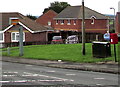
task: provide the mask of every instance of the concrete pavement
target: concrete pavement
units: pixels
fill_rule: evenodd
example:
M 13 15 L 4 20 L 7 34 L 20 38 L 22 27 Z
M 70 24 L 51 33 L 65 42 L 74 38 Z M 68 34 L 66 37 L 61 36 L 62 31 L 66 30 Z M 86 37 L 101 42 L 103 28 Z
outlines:
M 111 61 L 113 62 L 106 62 L 92 63 L 80 63 L 66 62 L 58 60 L 58 61 L 41 60 L 27 59 L 21 58 L 17 58 L 13 57 L 15 58 L 7 57 L 2 57 L 2 61 L 11 62 L 20 63 L 31 64 L 35 65 L 33 64 L 37 65 L 51 67 L 59 68 L 72 69 L 80 70 L 91 71 L 98 72 L 111 73 L 116 74 L 120 73 L 119 66 L 118 68 L 118 63 Z

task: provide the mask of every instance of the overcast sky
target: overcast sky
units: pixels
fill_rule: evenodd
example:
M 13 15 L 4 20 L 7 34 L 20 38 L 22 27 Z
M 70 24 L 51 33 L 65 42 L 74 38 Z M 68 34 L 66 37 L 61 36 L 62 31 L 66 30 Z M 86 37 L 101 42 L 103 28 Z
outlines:
M 35 16 L 39 16 L 43 14 L 41 13 L 45 10 L 43 9 L 49 7 L 51 2 L 57 1 L 62 2 L 62 1 L 65 2 L 69 2 L 67 3 L 73 6 L 80 5 L 82 4 L 82 0 L 1 0 L 0 3 L 0 12 L 18 12 L 24 14 L 22 15 L 30 14 Z M 110 7 L 114 7 L 116 12 L 118 12 L 118 3 L 120 0 L 84 0 L 85 4 L 85 6 L 90 8 L 94 10 L 103 14 L 114 14 L 114 13 L 113 9 L 110 9 Z

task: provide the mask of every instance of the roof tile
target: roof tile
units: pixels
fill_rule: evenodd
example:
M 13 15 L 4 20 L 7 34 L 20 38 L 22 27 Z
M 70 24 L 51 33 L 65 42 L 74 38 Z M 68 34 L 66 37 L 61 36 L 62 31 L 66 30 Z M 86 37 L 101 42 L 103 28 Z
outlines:
M 9 18 L 14 17 L 15 17 L 19 18 L 21 23 L 22 23 L 27 27 L 33 31 L 39 31 L 50 30 L 46 27 L 44 27 L 44 26 L 39 24 L 25 16 L 17 12 L 10 12 L 6 13 L 0 13 L 0 20 L 3 20 L 1 21 L 0 22 L 1 25 L 2 23 L 2 26 L 0 26 L 0 30 L 2 30 L 6 29 L 9 25 Z
M 58 14 L 54 19 L 74 19 L 72 18 L 76 19 L 74 18 L 78 19 L 82 19 L 82 6 L 68 6 L 68 7 Z M 89 19 L 93 16 L 97 17 L 95 18 L 98 19 L 106 19 L 108 18 L 104 15 L 91 9 L 87 7 L 85 7 L 85 18 L 88 19 Z

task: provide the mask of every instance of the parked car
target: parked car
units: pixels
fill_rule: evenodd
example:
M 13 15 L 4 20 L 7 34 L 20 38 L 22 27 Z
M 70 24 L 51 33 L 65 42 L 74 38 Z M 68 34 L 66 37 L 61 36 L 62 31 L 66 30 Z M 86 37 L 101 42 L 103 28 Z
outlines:
M 76 35 L 70 35 L 72 36 L 68 36 L 66 40 L 66 44 L 72 44 L 80 42 L 78 40 L 78 36 Z
M 62 44 L 63 42 L 62 36 L 53 36 L 52 41 L 51 43 L 54 44 Z

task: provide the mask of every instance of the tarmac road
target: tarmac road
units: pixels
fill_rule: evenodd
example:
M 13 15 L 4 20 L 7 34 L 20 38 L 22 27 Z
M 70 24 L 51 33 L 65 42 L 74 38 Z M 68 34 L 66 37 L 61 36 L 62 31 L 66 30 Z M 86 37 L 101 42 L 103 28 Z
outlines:
M 113 85 L 118 85 L 118 75 L 116 74 L 104 73 L 88 71 L 84 71 L 68 69 L 55 68 L 43 66 L 34 65 L 28 64 L 24 64 L 8 62 L 2 62 L 2 81 L 0 81 L 1 84 L 2 82 L 3 86 L 1 87 L 8 87 L 3 85 L 6 85 L 8 85 L 10 87 L 9 85 L 21 85 L 23 87 L 23 85 L 26 87 L 25 85 L 28 85 L 28 87 L 36 87 L 40 87 L 40 85 L 69 85 L 67 84 L 76 85 L 83 85 L 78 87 L 86 87 L 86 84 L 88 87 L 88 85 L 92 87 L 95 86 L 103 86 L 107 87 L 108 85 L 112 85 L 108 87 L 113 87 Z M 32 86 L 34 85 L 39 85 L 37 86 Z M 10 86 L 13 87 L 15 86 Z M 73 87 L 72 85 L 71 87 Z

